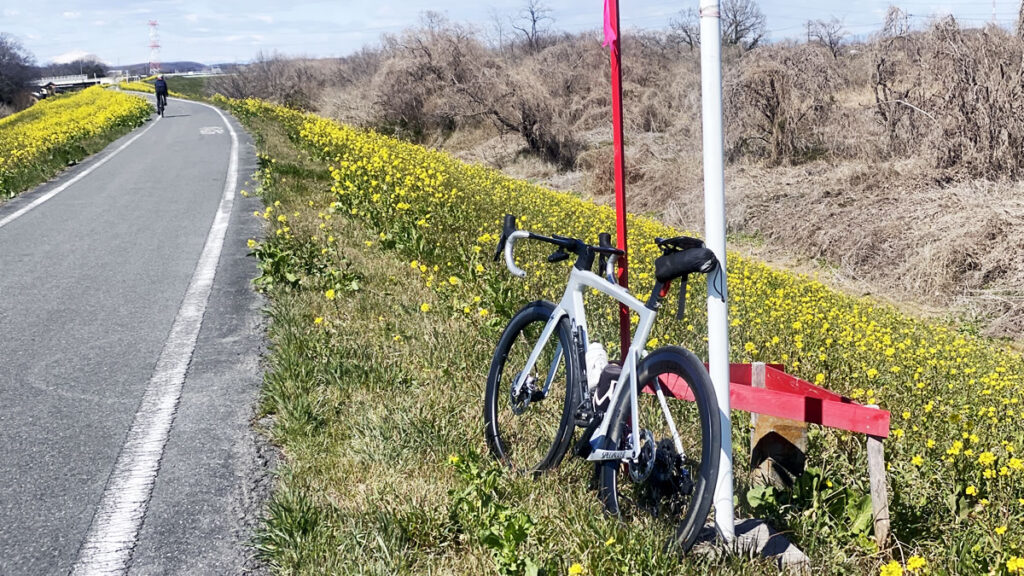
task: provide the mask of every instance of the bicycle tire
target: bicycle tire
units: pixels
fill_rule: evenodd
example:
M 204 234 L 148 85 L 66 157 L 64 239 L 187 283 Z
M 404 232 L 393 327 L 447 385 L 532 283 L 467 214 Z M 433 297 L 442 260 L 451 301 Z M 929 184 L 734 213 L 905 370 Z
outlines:
M 497 344 L 488 375 L 484 401 L 484 418 L 488 447 L 494 457 L 515 471 L 537 473 L 559 466 L 569 446 L 575 426 L 574 415 L 582 396 L 581 360 L 575 346 L 568 318 L 561 319 L 533 370 L 537 382 L 543 383 L 555 358 L 556 342 L 560 344 L 563 352 L 547 395 L 542 399 L 530 401 L 524 408 L 513 401 L 511 388 L 520 369 L 515 363 L 525 363 L 539 336 L 555 309 L 555 305 L 547 301 L 535 301 L 523 307 L 510 321 Z M 517 406 L 523 412 L 516 414 Z
M 664 465 L 675 451 L 668 440 L 663 449 L 661 442 L 655 441 L 657 456 L 648 484 L 635 484 L 628 479 L 628 464 L 618 461 L 601 462 L 599 473 L 599 497 L 609 515 L 622 517 L 628 515 L 624 510 L 631 501 L 635 511 L 643 510 L 654 513 L 645 516 L 656 522 L 664 521 L 667 516 L 675 523 L 675 531 L 666 544 L 666 549 L 678 547 L 683 555 L 690 550 L 704 526 L 712 506 L 721 453 L 721 424 L 715 392 L 704 364 L 691 352 L 680 347 L 666 346 L 654 351 L 637 364 L 637 381 L 641 391 L 657 376 L 674 375 L 684 379 L 695 397 L 694 403 L 667 399 L 687 457 L 681 467 L 691 475 L 692 491 L 684 512 L 674 511 L 675 502 L 647 502 L 655 491 L 650 478 L 658 478 L 658 497 L 665 496 L 663 486 L 677 487 L 664 476 L 669 473 L 673 482 L 678 479 L 676 467 L 665 470 Z M 615 407 L 605 445 L 609 449 L 620 449 L 626 445 L 631 400 L 627 393 Z M 644 403 L 658 405 L 655 395 L 640 392 L 638 401 L 642 424 L 650 423 L 651 417 L 644 418 Z M 623 477 L 634 486 L 634 499 L 623 495 L 624 486 L 620 486 Z M 696 439 L 685 433 L 695 430 L 701 435 Z M 681 492 L 667 495 L 673 499 L 682 497 Z M 698 449 L 699 462 L 692 459 Z M 658 407 L 659 420 L 665 421 Z

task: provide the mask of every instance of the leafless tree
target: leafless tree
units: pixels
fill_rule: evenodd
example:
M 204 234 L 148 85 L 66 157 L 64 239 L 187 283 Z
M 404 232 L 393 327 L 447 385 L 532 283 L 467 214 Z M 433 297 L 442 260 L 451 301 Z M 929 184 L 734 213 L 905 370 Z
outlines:
M 909 153 L 921 142 L 924 118 L 920 106 L 926 98 L 926 87 L 933 82 L 926 76 L 929 67 L 924 59 L 922 38 L 910 34 L 910 23 L 908 14 L 895 6 L 889 8 L 882 31 L 874 45 L 872 83 L 876 104 L 876 113 L 886 131 L 888 153 L 899 156 Z
M 33 58 L 31 54 L 24 49 L 16 39 L 4 33 L 0 33 L 0 103 L 19 108 L 20 99 L 27 90 L 28 83 L 33 74 L 32 68 Z
M 723 43 L 731 45 L 737 45 L 749 50 L 760 44 L 767 34 L 766 18 L 754 0 L 722 0 L 721 5 L 721 16 L 722 38 Z
M 882 33 L 883 37 L 891 39 L 894 38 L 907 36 L 910 31 L 910 17 L 908 13 L 901 9 L 895 6 L 890 6 L 886 15 Z
M 490 48 L 500 54 L 504 54 L 509 40 L 510 33 L 508 29 L 508 17 L 492 7 L 489 11 L 489 23 L 487 27 L 486 34 L 487 43 Z
M 839 19 L 833 17 L 829 21 L 819 20 L 807 21 L 807 28 L 808 42 L 816 42 L 826 47 L 832 53 L 833 57 L 837 59 L 842 50 L 842 46 L 847 34 L 843 24 Z
M 669 23 L 669 39 L 674 42 L 680 45 L 686 45 L 692 50 L 700 45 L 700 20 L 698 11 L 692 7 L 687 9 L 680 11 L 678 15 L 671 19 Z
M 1016 34 L 1018 38 L 1024 40 L 1024 0 L 1022 0 L 1021 5 L 1019 9 L 1017 25 Z
M 554 21 L 550 15 L 551 9 L 542 4 L 541 0 L 527 0 L 527 5 L 520 11 L 518 19 L 512 23 L 512 28 L 520 34 L 531 51 L 535 51 L 542 47 L 543 38 L 549 30 L 548 23 Z

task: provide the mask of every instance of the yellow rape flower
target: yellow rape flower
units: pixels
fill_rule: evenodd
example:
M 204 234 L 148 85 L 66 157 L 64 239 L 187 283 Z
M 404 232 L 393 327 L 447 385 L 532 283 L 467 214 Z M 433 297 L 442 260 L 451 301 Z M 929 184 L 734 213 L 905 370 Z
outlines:
M 917 573 L 926 568 L 927 564 L 926 560 L 920 556 L 912 555 L 907 559 L 906 568 L 909 572 L 913 573 Z
M 894 560 L 881 567 L 880 576 L 902 576 L 903 572 L 903 567 L 896 561 Z
M 983 466 L 991 466 L 996 460 L 995 456 L 992 452 L 985 451 L 980 454 L 978 458 L 978 463 Z

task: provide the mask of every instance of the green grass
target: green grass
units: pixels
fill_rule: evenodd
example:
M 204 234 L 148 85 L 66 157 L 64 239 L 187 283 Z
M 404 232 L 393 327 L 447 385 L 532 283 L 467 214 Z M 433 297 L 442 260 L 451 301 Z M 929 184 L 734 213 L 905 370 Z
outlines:
M 168 85 L 168 89 L 190 99 L 201 100 L 207 99 L 211 95 L 206 92 L 206 78 L 202 77 L 176 76 L 167 76 L 165 79 Z
M 284 216 L 288 231 L 272 234 L 255 248 L 265 275 L 258 283 L 270 294 L 270 354 L 260 410 L 274 419 L 271 435 L 286 457 L 257 547 L 267 562 L 281 574 L 521 574 L 533 565 L 546 575 L 566 574 L 573 563 L 580 563 L 586 574 L 777 574 L 774 564 L 740 556 L 680 558 L 662 551 L 663 534 L 645 525 L 625 525 L 604 516 L 589 484 L 591 468 L 579 459 L 568 459 L 559 470 L 538 479 L 505 475 L 487 456 L 482 427 L 483 388 L 491 355 L 505 318 L 452 313 L 399 250 L 356 219 L 335 209 L 330 176 L 324 164 L 295 147 L 275 122 L 251 117 L 247 123 L 258 139 L 263 169 L 261 193 L 271 212 L 260 214 L 272 221 Z M 790 530 L 815 563 L 831 574 L 875 574 L 889 556 L 876 552 L 866 532 L 854 530 L 844 508 L 867 490 L 862 438 L 813 430 L 809 461 L 822 467 L 805 476 L 812 485 L 756 509 L 741 501 L 738 514 L 768 516 L 778 528 Z M 746 416 L 735 419 L 734 447 L 740 496 L 746 491 Z M 840 453 L 851 469 L 831 465 L 829 456 Z M 311 237 L 331 237 L 327 253 Z M 846 479 L 843 486 L 824 486 L 827 477 Z M 439 261 L 438 278 L 448 277 Z

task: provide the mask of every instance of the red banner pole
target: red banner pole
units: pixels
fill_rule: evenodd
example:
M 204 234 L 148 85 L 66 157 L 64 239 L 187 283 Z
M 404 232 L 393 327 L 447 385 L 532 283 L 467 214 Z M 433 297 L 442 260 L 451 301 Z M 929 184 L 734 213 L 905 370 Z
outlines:
M 627 230 L 624 174 L 625 170 L 624 163 L 620 51 L 618 0 L 605 0 L 605 42 L 610 43 L 613 131 L 615 192 L 617 239 L 617 248 L 627 253 Z M 619 304 L 621 358 L 624 362 L 630 345 L 631 335 L 630 313 L 627 306 Z M 621 286 L 628 287 L 628 259 L 622 256 L 618 261 L 618 281 Z

